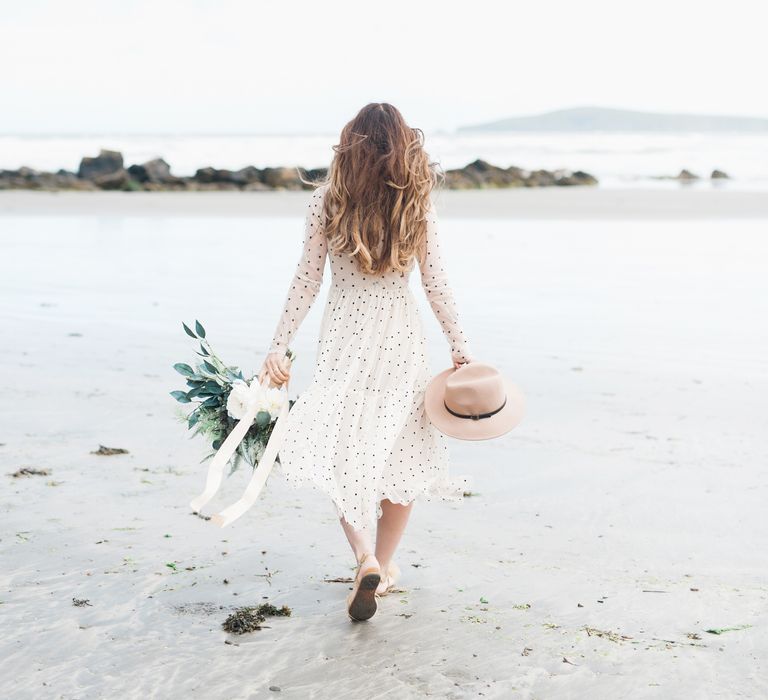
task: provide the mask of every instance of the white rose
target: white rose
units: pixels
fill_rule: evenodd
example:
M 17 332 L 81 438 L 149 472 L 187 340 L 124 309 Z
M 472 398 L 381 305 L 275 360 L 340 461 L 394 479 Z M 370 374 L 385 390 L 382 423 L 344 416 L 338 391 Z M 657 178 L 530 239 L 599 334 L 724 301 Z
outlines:
M 264 409 L 270 414 L 271 420 L 275 420 L 285 400 L 283 392 L 277 387 L 267 388 L 263 393 L 264 397 L 263 411 Z
M 227 410 L 230 416 L 236 420 L 240 420 L 255 409 L 259 410 L 260 403 L 262 402 L 262 389 L 257 380 L 248 385 L 245 381 L 237 380 L 232 383 L 232 388 L 227 400 Z

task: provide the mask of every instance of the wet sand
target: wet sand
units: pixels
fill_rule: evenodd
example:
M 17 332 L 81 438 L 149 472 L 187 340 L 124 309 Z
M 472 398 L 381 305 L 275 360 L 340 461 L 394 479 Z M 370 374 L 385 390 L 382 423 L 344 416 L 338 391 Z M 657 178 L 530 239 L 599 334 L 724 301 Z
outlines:
M 514 379 L 527 394 L 530 409 L 523 425 L 499 441 L 451 444 L 454 473 L 471 475 L 475 491 L 460 504 L 417 503 L 399 555 L 402 591 L 384 598 L 375 619 L 354 625 L 345 616 L 344 601 L 354 564 L 329 502 L 311 489 L 293 491 L 275 470 L 257 506 L 224 531 L 190 513 L 187 502 L 203 488 L 205 445 L 187 437 L 168 392 L 181 386 L 170 365 L 195 357 L 179 322 L 201 318 L 220 356 L 249 370 L 259 367 L 300 249 L 302 193 L 244 195 L 132 195 L 0 193 L 0 375 L 4 392 L 0 407 L 0 559 L 0 692 L 7 698 L 425 698 L 755 698 L 768 696 L 766 556 L 768 329 L 765 324 L 767 219 L 741 220 L 734 204 L 709 217 L 732 193 L 711 193 L 718 203 L 693 202 L 692 193 L 624 193 L 626 210 L 589 208 L 619 193 L 583 192 L 592 204 L 575 205 L 576 191 L 507 193 L 444 193 L 444 246 L 456 294 L 475 351 Z M 293 609 L 289 618 L 269 618 L 262 630 L 237 637 L 220 629 L 232 609 L 267 601 Z M 309 382 L 325 287 L 296 339 L 295 393 Z M 434 372 L 448 365 L 446 341 L 422 304 Z M 248 475 L 242 470 L 229 479 L 208 512 L 237 500 Z M 99 445 L 127 449 L 129 454 L 97 455 Z M 48 475 L 9 476 L 23 467 L 49 471 Z M 764 205 L 750 197 L 753 218 Z

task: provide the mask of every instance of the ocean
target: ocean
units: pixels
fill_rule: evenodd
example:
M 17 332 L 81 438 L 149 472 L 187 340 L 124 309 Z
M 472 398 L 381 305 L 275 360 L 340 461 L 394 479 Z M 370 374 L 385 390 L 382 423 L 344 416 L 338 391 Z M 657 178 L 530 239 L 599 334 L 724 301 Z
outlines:
M 768 133 L 548 133 L 426 134 L 426 147 L 431 157 L 446 169 L 461 167 L 478 158 L 503 167 L 514 165 L 527 169 L 557 169 L 584 170 L 598 177 L 602 188 L 667 188 L 680 186 L 676 181 L 658 180 L 657 176 L 674 176 L 683 168 L 703 177 L 702 181 L 688 186 L 708 188 L 713 186 L 747 190 L 768 190 Z M 278 135 L 115 135 L 0 135 L 0 169 L 14 169 L 24 165 L 41 170 L 76 169 L 82 156 L 95 154 L 102 148 L 120 150 L 128 163 L 139 163 L 157 157 L 164 157 L 176 175 L 192 175 L 197 168 L 208 166 L 236 169 L 249 165 L 260 167 L 277 166 L 325 167 L 330 162 L 338 134 Z M 713 168 L 725 171 L 733 179 L 712 183 L 707 179 Z

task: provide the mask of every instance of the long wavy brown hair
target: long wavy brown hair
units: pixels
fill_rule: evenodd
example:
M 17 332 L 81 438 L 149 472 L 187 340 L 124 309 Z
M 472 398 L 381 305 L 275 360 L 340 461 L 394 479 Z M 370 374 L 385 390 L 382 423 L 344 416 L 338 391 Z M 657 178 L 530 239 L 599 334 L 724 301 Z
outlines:
M 325 231 L 331 252 L 347 254 L 355 259 L 358 267 L 363 273 L 378 274 L 391 269 L 402 272 L 408 269 L 413 258 L 424 259 L 430 192 L 445 179 L 439 164 L 431 162 L 424 148 L 424 133 L 419 129 L 408 126 L 398 109 L 387 103 L 369 103 L 343 129 L 338 143 L 332 147 L 335 153 L 326 180 L 312 184 L 329 184 L 324 197 Z

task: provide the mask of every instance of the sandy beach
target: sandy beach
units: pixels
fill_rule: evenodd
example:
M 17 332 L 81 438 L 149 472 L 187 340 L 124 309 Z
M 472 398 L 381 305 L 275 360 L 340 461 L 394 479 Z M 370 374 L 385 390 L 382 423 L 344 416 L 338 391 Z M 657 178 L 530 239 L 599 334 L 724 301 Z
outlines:
M 575 699 L 768 698 L 767 409 L 768 198 L 765 193 L 692 189 L 644 190 L 443 191 L 438 201 L 448 269 L 477 356 L 495 364 L 526 391 L 529 409 L 525 421 L 507 437 L 486 443 L 451 442 L 453 473 L 471 475 L 475 486 L 462 503 L 417 503 L 399 555 L 401 591 L 387 597 L 370 623 L 350 624 L 343 607 L 354 562 L 330 504 L 317 491 L 290 489 L 276 469 L 256 507 L 223 531 L 191 513 L 187 503 L 203 488 L 205 444 L 188 438 L 168 391 L 181 387 L 172 365 L 195 357 L 180 322 L 201 319 L 221 357 L 252 371 L 260 366 L 300 250 L 301 217 L 310 193 L 0 193 L 0 426 L 0 620 L 0 696 L 16 700 L 116 698 L 478 698 Z M 244 635 L 227 634 L 220 625 L 234 608 L 266 601 L 291 607 L 291 617 L 269 619 L 264 629 Z M 328 275 L 324 288 L 296 338 L 295 394 L 309 382 Z M 448 350 L 413 275 L 436 372 L 448 365 Z M 209 514 L 238 499 L 248 474 L 242 469 L 226 481 Z M 129 451 L 111 456 L 93 454 L 102 445 Z M 43 475 L 11 476 L 24 467 Z
M 526 189 L 442 190 L 436 196 L 441 216 L 479 219 L 516 218 L 549 220 L 592 219 L 674 220 L 683 219 L 768 219 L 768 192 L 733 189 L 704 183 L 691 186 L 668 183 L 664 189 L 615 189 L 554 187 Z M 307 195 L 307 191 L 177 193 L 0 191 L 0 215 L 74 216 L 196 216 L 237 217 L 250 216 L 301 216 Z

